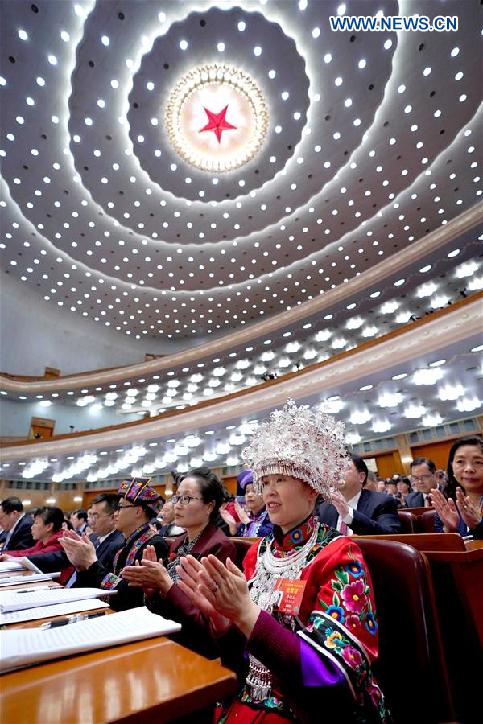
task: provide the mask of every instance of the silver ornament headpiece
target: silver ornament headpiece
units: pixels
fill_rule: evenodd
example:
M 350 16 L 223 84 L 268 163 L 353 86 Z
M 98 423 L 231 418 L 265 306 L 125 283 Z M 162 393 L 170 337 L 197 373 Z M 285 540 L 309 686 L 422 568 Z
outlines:
M 253 440 L 241 453 L 246 466 L 253 470 L 255 488 L 260 492 L 262 487 L 261 479 L 263 475 L 280 474 L 291 476 L 307 483 L 327 500 L 330 500 L 330 490 L 339 486 L 351 461 L 346 450 L 344 438 L 344 423 L 335 420 L 329 415 L 307 406 L 297 406 L 294 401 L 289 399 L 282 409 L 271 412 L 269 421 L 260 424 Z

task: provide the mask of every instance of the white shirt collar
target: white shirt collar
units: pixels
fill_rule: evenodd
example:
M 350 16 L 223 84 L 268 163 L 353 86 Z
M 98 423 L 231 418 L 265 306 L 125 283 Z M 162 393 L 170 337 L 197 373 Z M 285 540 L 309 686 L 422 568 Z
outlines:
M 355 496 L 348 501 L 348 503 L 349 507 L 355 510 L 357 509 L 357 505 L 361 496 L 362 490 L 362 488 Z
M 98 537 L 98 545 L 106 540 L 116 529 L 114 527 L 114 529 L 104 536 L 100 537 Z

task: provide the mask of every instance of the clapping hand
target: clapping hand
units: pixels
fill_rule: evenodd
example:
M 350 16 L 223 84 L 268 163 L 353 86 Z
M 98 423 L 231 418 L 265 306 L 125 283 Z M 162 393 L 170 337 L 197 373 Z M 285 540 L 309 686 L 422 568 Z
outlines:
M 228 526 L 231 535 L 236 535 L 238 529 L 238 525 L 235 519 L 230 512 L 225 509 L 220 509 L 220 515 L 224 521 Z
M 189 557 L 188 562 L 188 570 L 186 570 L 185 559 L 181 559 L 180 582 L 185 584 L 184 591 L 199 605 L 202 597 L 203 610 L 211 619 L 214 613 L 231 621 L 249 638 L 260 612 L 259 607 L 251 600 L 246 579 L 242 573 L 228 557 L 225 565 L 212 554 L 198 562 Z
M 192 556 L 189 555 L 182 558 L 179 565 L 176 569 L 179 576 L 177 584 L 184 593 L 200 610 L 210 622 L 212 630 L 215 635 L 220 635 L 226 632 L 230 625 L 230 620 L 226 617 L 220 614 L 210 601 L 201 591 L 200 573 L 204 570 L 202 564 Z
M 349 506 L 347 500 L 339 490 L 335 490 L 331 492 L 330 500 L 336 509 L 342 519 L 348 515 L 349 511 Z
M 80 536 L 73 531 L 66 531 L 65 534 L 59 541 L 67 556 L 72 565 L 79 571 L 84 571 L 97 561 L 97 557 L 95 547 L 86 535 Z
M 472 502 L 468 496 L 465 496 L 463 490 L 459 487 L 456 488 L 456 502 L 462 518 L 470 531 L 480 524 L 482 519 L 482 514 L 481 507 Z
M 247 524 L 251 521 L 246 511 L 242 506 L 238 500 L 235 500 L 234 507 L 238 516 L 240 520 L 243 524 Z
M 447 532 L 458 532 L 459 514 L 454 500 L 445 498 L 443 494 L 438 489 L 431 489 L 431 502 L 432 506 L 436 511 L 442 521 Z
M 156 553 L 154 546 L 148 545 L 144 550 L 141 562 L 135 561 L 134 566 L 125 566 L 121 573 L 122 578 L 126 580 L 129 586 L 138 587 L 142 587 L 147 596 L 157 593 L 164 597 L 173 584 L 168 572 L 162 562 L 162 559 L 157 560 Z

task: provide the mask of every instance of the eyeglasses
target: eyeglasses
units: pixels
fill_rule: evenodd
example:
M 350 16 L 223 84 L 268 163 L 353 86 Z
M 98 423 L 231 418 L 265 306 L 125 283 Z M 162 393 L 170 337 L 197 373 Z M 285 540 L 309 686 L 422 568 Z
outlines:
M 118 504 L 116 507 L 116 510 L 120 510 L 128 508 L 132 508 L 137 507 L 137 506 L 129 504 L 125 505 Z
M 424 474 L 420 476 L 411 476 L 411 480 L 414 482 L 418 482 L 431 480 L 433 478 L 433 474 Z
M 185 495 L 177 496 L 179 495 L 174 495 L 170 498 L 174 505 L 175 504 L 179 502 L 182 506 L 187 505 L 193 500 L 202 500 L 202 498 L 193 496 Z

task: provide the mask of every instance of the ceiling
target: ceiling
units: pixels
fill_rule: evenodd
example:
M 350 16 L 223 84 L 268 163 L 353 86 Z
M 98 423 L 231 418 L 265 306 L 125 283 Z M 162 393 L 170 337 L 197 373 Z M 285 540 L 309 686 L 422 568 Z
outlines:
M 87 318 L 131 338 L 185 341 L 188 346 L 211 335 L 217 336 L 284 311 L 335 288 L 445 224 L 477 202 L 481 191 L 478 162 L 481 131 L 480 91 L 481 87 L 479 3 L 444 0 L 431 2 L 431 14 L 459 15 L 457 33 L 330 32 L 328 17 L 340 13 L 425 14 L 428 2 L 387 0 L 356 2 L 274 1 L 212 2 L 18 2 L 1 3 L 3 37 L 0 74 L 2 109 L 2 235 L 0 251 L 3 270 L 73 318 Z M 197 67 L 218 64 L 246 72 L 258 88 L 268 113 L 267 133 L 253 158 L 231 172 L 206 172 L 184 161 L 176 151 L 166 125 L 167 103 L 181 78 Z M 236 120 L 236 108 L 228 108 L 226 119 Z

